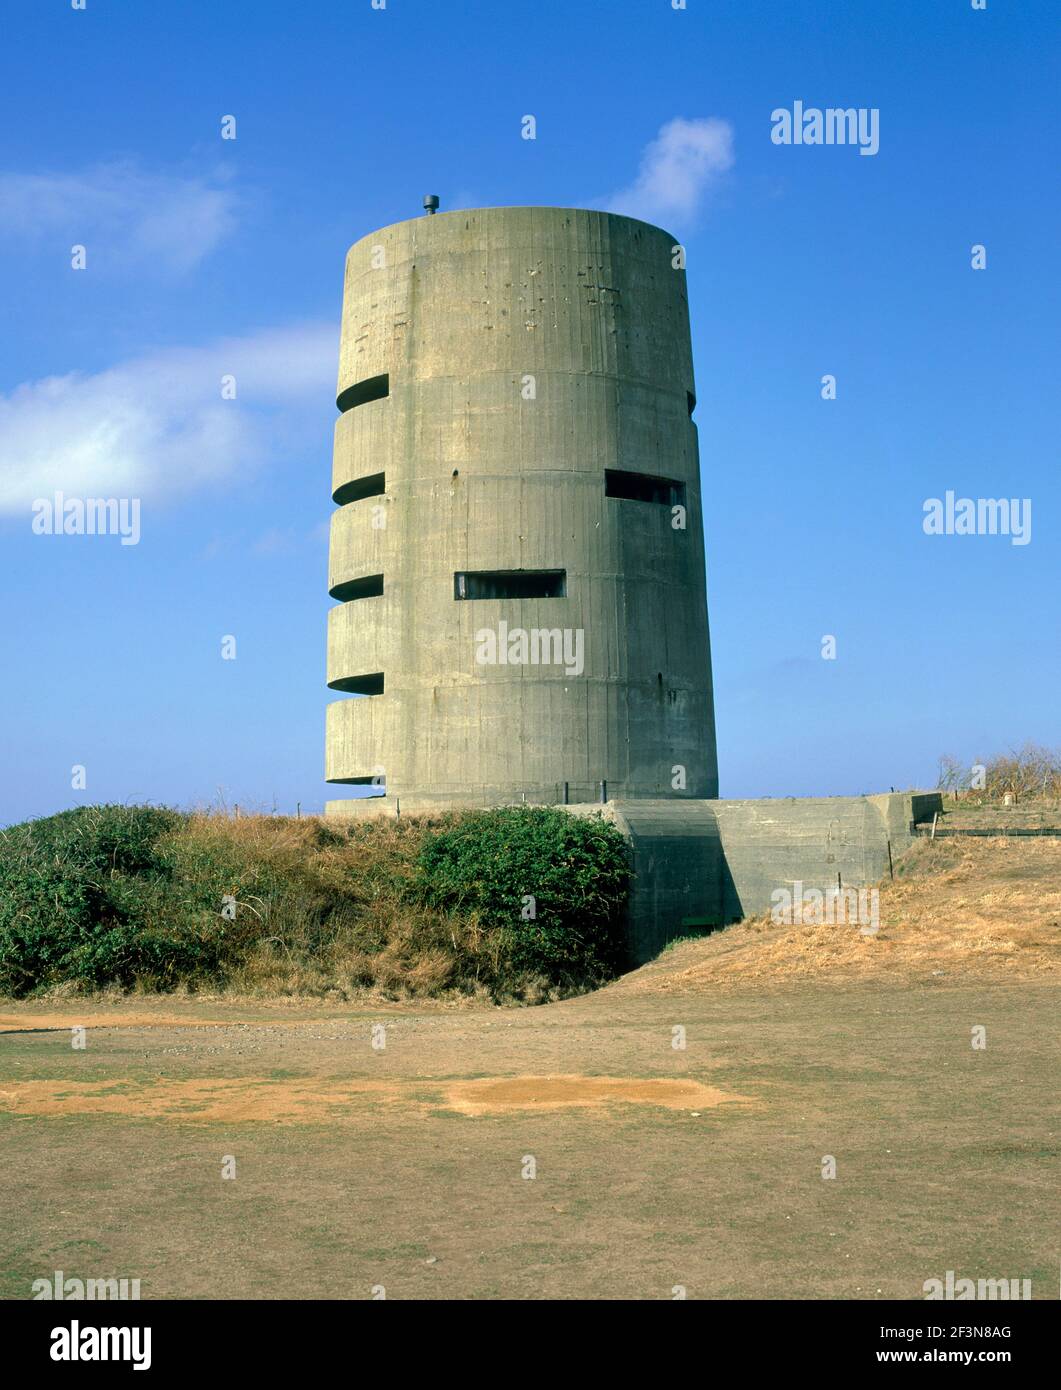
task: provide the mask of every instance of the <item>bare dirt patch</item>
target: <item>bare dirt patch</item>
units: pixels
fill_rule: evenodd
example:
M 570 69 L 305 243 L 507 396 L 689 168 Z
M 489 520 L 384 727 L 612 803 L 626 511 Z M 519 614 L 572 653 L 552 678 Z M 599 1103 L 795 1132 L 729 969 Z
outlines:
M 705 1110 L 728 1102 L 749 1103 L 749 1099 L 687 1078 L 634 1078 L 561 1075 L 549 1076 L 494 1077 L 448 1082 L 249 1077 L 212 1080 L 161 1080 L 149 1084 L 119 1079 L 102 1082 L 28 1081 L 0 1088 L 0 1111 L 29 1116 L 108 1115 L 191 1123 L 348 1123 L 361 1121 L 373 1103 L 386 1103 L 424 1112 L 441 1106 L 469 1116 L 524 1110 L 556 1110 L 570 1107 L 597 1108 L 621 1104 L 656 1106 L 673 1110 Z
M 370 1101 L 399 1101 L 404 1089 L 390 1082 L 365 1080 L 332 1082 L 310 1078 L 289 1080 L 246 1077 L 235 1080 L 164 1080 L 150 1085 L 120 1080 L 106 1082 L 32 1081 L 0 1088 L 0 1109 L 23 1115 L 109 1115 L 158 1119 L 190 1123 L 270 1122 L 289 1123 L 362 1117 Z
M 650 1105 L 676 1110 L 696 1110 L 712 1108 L 727 1102 L 749 1102 L 749 1098 L 706 1085 L 690 1079 L 595 1077 L 576 1075 L 524 1076 L 510 1078 L 482 1078 L 454 1083 L 446 1087 L 445 1099 L 447 1106 L 468 1115 L 508 1112 L 514 1110 L 555 1110 L 570 1107 L 598 1107 L 616 1104 Z

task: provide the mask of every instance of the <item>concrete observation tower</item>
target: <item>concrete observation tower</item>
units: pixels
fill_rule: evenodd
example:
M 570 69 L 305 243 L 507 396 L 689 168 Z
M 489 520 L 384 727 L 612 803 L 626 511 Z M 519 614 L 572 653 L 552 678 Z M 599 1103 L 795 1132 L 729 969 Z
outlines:
M 356 242 L 346 259 L 335 438 L 329 578 L 328 685 L 341 696 L 327 709 L 326 778 L 331 783 L 370 787 L 383 796 L 328 802 L 328 815 L 407 812 L 448 806 L 716 798 L 718 789 L 694 388 L 685 273 L 672 235 L 628 217 L 575 209 L 526 207 L 449 212 L 396 223 Z
M 625 216 L 559 208 L 500 208 L 431 215 L 393 225 L 356 242 L 347 256 L 335 436 L 330 572 L 328 685 L 341 696 L 328 708 L 326 778 L 378 794 L 327 802 L 329 816 L 374 815 L 521 802 L 566 805 L 574 815 L 600 815 L 621 829 L 633 870 L 625 930 L 632 960 L 647 960 L 676 935 L 774 909 L 778 890 L 845 893 L 880 880 L 941 804 L 938 793 L 719 801 L 705 583 L 703 530 L 686 283 L 671 235 Z

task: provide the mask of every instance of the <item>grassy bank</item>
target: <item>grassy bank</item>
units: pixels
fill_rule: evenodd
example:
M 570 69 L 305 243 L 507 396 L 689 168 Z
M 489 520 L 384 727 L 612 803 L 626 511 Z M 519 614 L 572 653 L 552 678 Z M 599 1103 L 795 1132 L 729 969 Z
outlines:
M 396 998 L 456 992 L 535 1001 L 595 986 L 619 970 L 627 872 L 623 840 L 613 826 L 546 808 L 507 808 L 487 812 L 334 825 L 321 820 L 188 814 L 154 807 L 93 806 L 0 831 L 0 992 L 19 997 L 58 989 L 219 990 L 263 996 L 288 994 L 352 996 L 368 988 Z

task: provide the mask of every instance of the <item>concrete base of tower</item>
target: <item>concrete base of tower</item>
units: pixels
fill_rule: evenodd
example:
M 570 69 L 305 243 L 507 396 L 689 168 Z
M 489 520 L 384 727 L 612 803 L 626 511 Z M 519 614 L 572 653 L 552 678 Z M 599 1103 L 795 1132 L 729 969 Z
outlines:
M 619 828 L 628 843 L 632 875 L 626 927 L 630 963 L 639 964 L 654 957 L 669 941 L 771 911 L 778 890 L 824 893 L 866 888 L 889 876 L 895 859 L 914 841 L 915 826 L 943 808 L 940 792 L 905 792 L 869 796 L 740 800 L 631 799 L 561 805 L 570 814 L 601 817 Z M 327 802 L 326 816 L 340 818 L 428 814 L 467 808 L 436 799 L 376 797 Z M 859 930 L 858 925 L 838 925 L 835 930 Z
M 481 788 L 473 791 L 417 793 L 396 795 L 389 793 L 326 801 L 324 815 L 329 818 L 360 818 L 364 817 L 433 814 L 449 811 L 495 808 L 516 805 L 553 806 L 563 808 L 586 805 L 600 806 L 609 800 L 634 801 L 638 799 L 623 796 L 613 797 L 607 783 L 574 783 L 531 786 L 514 796 L 511 787 Z M 703 798 L 675 796 L 674 801 L 687 805 L 700 805 Z

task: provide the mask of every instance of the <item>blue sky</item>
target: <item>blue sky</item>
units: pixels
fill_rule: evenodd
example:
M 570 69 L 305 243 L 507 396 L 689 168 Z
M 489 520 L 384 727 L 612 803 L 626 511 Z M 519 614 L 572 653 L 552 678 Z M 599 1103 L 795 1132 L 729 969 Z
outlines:
M 620 206 L 672 229 L 686 244 L 697 384 L 722 795 L 842 794 L 934 783 L 940 753 L 968 762 L 1027 740 L 1061 745 L 1058 504 L 1058 187 L 1055 143 L 1061 20 L 1053 0 L 932 0 L 687 1 L 503 4 L 496 0 L 328 0 L 145 4 L 140 0 L 5 0 L 0 79 L 0 291 L 0 544 L 4 622 L 0 824 L 100 799 L 318 809 L 323 803 L 327 517 L 343 253 L 365 232 L 418 213 L 424 192 L 438 192 L 444 207 L 516 204 Z M 71 495 L 141 497 L 141 540 L 32 534 L 31 501 L 59 488 Z M 958 496 L 1032 499 L 1031 543 L 1000 536 L 925 536 L 922 505 L 952 489 Z M 772 143 L 771 111 L 804 106 L 878 109 L 880 150 Z M 221 402 L 218 379 L 234 373 L 238 399 Z M 836 375 L 837 399 L 821 400 L 822 375 Z M 971 246 L 986 246 L 987 269 L 971 269 Z M 224 635 L 237 637 L 237 660 L 220 659 Z M 526 113 L 537 117 L 537 140 L 520 138 Z M 235 115 L 237 139 L 220 139 L 223 116 Z M 86 269 L 71 269 L 73 245 L 86 246 Z M 825 634 L 836 636 L 836 660 L 820 657 Z M 86 789 L 71 789 L 73 765 L 86 767 Z M 674 144 L 682 128 L 712 135 Z

